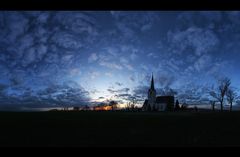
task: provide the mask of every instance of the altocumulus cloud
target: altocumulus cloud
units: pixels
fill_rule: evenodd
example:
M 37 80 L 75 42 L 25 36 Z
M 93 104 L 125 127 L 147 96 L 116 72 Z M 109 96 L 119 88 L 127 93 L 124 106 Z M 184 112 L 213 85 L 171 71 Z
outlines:
M 240 12 L 220 12 L 216 11 L 206 12 L 144 12 L 140 11 L 132 12 L 94 12 L 84 11 L 80 12 L 66 11 L 0 11 L 0 18 L 0 100 L 5 108 L 33 107 L 60 105 L 70 104 L 75 105 L 88 103 L 92 100 L 89 96 L 90 86 L 97 87 L 96 83 L 102 83 L 102 80 L 113 83 L 114 88 L 104 89 L 107 91 L 99 91 L 99 93 L 109 92 L 114 95 L 125 100 L 135 98 L 142 101 L 146 96 L 152 71 L 155 77 L 157 91 L 162 94 L 173 93 L 182 97 L 190 102 L 204 101 L 203 94 L 207 90 L 201 90 L 198 85 L 224 73 L 230 73 L 234 79 L 240 76 L 234 72 L 239 65 L 239 60 L 240 18 Z M 240 84 L 236 80 L 235 85 Z
M 65 71 L 67 73 L 70 68 L 74 67 L 79 60 L 80 56 L 79 50 L 88 49 L 87 44 L 94 42 L 97 35 L 97 30 L 95 26 L 95 19 L 91 17 L 88 13 L 82 12 L 77 13 L 73 12 L 22 12 L 2 11 L 0 14 L 0 27 L 1 31 L 0 35 L 1 51 L 0 57 L 1 63 L 0 62 L 1 72 L 4 77 L 1 81 L 3 85 L 1 91 L 1 102 L 6 104 L 11 102 L 7 98 L 12 97 L 11 101 L 16 100 L 13 104 L 18 103 L 31 104 L 35 101 L 40 102 L 55 102 L 76 103 L 76 102 L 81 103 L 82 98 L 86 97 L 86 93 L 82 92 L 85 89 L 69 87 L 60 83 L 56 87 L 55 94 L 44 91 L 39 94 L 45 93 L 50 97 L 42 99 L 42 95 L 36 94 L 36 86 L 44 88 L 45 87 L 48 92 L 51 86 L 46 82 L 53 82 L 64 76 Z M 21 84 L 22 88 L 18 87 L 19 91 L 17 90 L 16 85 L 12 85 L 8 80 L 15 79 L 13 78 L 18 78 L 22 80 Z M 62 97 L 60 100 L 56 94 L 56 93 L 61 92 Z M 30 88 L 34 88 L 33 91 L 29 92 Z M 45 79 L 45 84 L 44 82 L 40 80 Z M 26 103 L 27 100 L 30 103 Z M 27 94 L 28 92 L 32 94 Z

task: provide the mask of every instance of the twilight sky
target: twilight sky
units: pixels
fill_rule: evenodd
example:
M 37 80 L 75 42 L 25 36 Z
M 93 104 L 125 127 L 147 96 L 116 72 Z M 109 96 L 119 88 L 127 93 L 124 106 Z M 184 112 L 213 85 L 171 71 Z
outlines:
M 240 12 L 219 12 L 215 11 L 203 12 L 139 11 L 86 11 L 71 11 L 16 12 L 0 11 L 0 109 L 16 109 L 37 108 L 56 107 L 65 105 L 72 106 L 88 104 L 92 105 L 111 100 L 117 100 L 121 105 L 135 98 L 141 107 L 142 99 L 147 98 L 147 91 L 150 85 L 150 77 L 153 72 L 158 95 L 174 94 L 182 102 L 186 102 L 190 104 L 203 104 L 209 101 L 208 93 L 209 89 L 213 88 L 217 80 L 222 77 L 227 76 L 231 79 L 233 88 L 238 91 L 240 86 Z

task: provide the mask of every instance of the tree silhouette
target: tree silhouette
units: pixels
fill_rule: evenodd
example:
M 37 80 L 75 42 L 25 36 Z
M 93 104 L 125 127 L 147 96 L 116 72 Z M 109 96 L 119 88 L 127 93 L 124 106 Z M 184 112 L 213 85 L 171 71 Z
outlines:
M 196 106 L 194 106 L 194 110 L 197 112 L 198 111 L 198 107 Z
M 109 104 L 110 107 L 111 105 L 113 111 L 114 110 L 117 108 L 117 104 L 119 104 L 115 101 L 110 101 Z
M 210 103 L 212 107 L 212 111 L 215 111 L 215 101 L 210 101 Z
M 126 106 L 126 109 L 129 111 L 131 107 L 131 103 L 129 101 Z
M 176 99 L 175 110 L 179 110 L 180 108 L 179 101 L 177 100 Z
M 181 110 L 183 110 L 187 109 L 187 104 L 185 103 L 184 102 L 181 106 Z
M 135 103 L 135 99 L 133 99 L 132 102 L 131 106 L 131 110 L 134 110 L 136 106 L 135 105 L 136 101 Z
M 230 79 L 226 77 L 223 79 L 219 80 L 219 82 L 218 86 L 217 91 L 212 91 L 211 90 L 210 95 L 216 99 L 220 102 L 221 110 L 222 112 L 223 110 L 223 106 L 224 98 L 226 94 L 226 91 L 227 93 L 229 87 L 231 83 Z
M 128 102 L 126 106 L 126 109 L 129 111 L 134 111 L 135 107 L 136 109 L 136 104 L 135 106 L 136 102 L 135 99 L 132 99 L 132 102 Z
M 235 92 L 234 93 L 233 89 L 228 89 L 226 93 L 228 103 L 230 104 L 230 111 L 232 111 L 232 106 L 233 102 L 236 98 L 237 96 Z

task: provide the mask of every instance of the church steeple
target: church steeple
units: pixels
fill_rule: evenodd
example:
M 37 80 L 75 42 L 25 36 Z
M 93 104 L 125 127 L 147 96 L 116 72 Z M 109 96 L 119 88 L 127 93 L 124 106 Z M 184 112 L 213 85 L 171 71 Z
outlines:
M 148 107 L 151 109 L 149 110 L 153 110 L 155 106 L 156 102 L 156 91 L 154 87 L 154 80 L 153 75 L 152 73 L 151 85 L 150 89 L 148 91 Z
M 151 87 L 152 90 L 155 90 L 154 85 L 153 72 L 152 74 Z

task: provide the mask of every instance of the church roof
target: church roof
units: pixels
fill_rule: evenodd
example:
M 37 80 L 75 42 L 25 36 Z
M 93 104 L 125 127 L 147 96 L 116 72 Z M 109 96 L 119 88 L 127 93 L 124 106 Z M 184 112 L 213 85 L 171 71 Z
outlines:
M 174 96 L 157 96 L 156 99 L 156 103 L 166 103 L 170 101 L 173 101 L 174 103 Z

